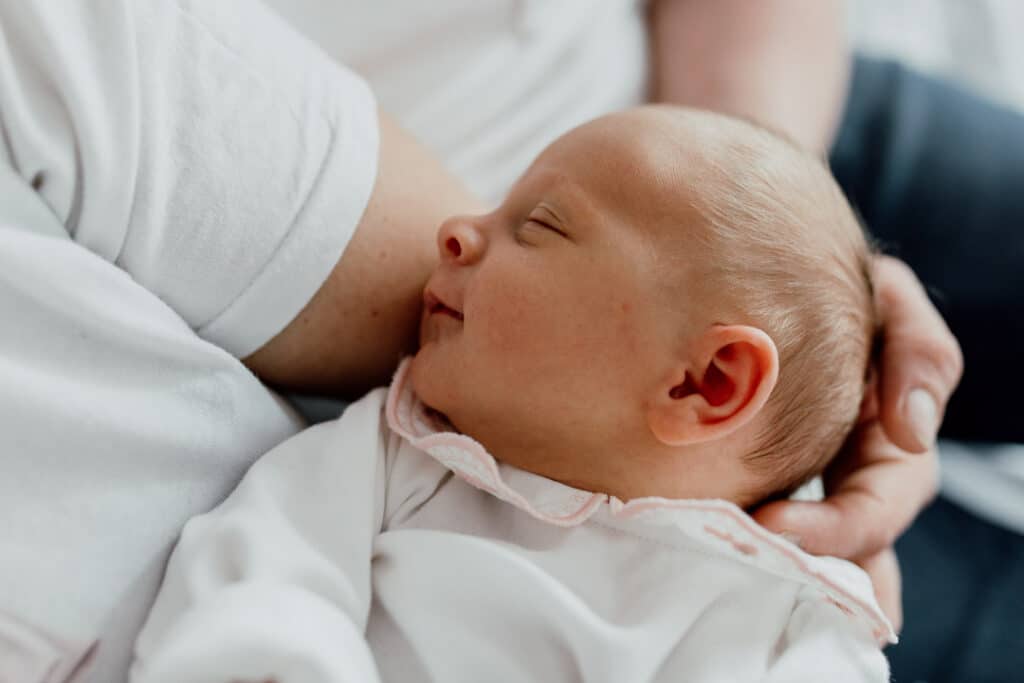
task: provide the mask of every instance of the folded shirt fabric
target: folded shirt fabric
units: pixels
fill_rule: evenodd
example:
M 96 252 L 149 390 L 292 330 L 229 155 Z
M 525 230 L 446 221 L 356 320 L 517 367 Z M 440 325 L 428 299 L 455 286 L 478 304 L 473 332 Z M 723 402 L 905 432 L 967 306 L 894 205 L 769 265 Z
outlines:
M 337 263 L 361 217 L 377 175 L 377 106 L 366 84 L 296 34 L 258 2 L 149 0 L 63 3 L 0 2 L 0 344 L 0 662 L 0 680 L 27 683 L 63 681 L 117 683 L 125 680 L 131 645 L 158 586 L 167 554 L 185 520 L 219 503 L 254 460 L 303 426 L 302 419 L 238 361 L 274 336 L 305 306 Z

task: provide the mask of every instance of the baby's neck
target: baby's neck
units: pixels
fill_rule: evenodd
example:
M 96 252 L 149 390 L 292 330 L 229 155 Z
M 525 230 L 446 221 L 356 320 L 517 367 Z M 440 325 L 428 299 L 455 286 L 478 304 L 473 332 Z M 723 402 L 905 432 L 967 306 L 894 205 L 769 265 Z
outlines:
M 727 444 L 718 443 L 687 447 L 645 446 L 599 448 L 592 445 L 549 448 L 542 446 L 524 448 L 511 444 L 481 443 L 498 461 L 577 489 L 609 495 L 625 502 L 632 499 L 654 497 L 669 499 L 718 499 L 727 500 L 745 508 L 755 503 L 749 492 L 753 489 L 751 477 L 739 454 L 730 452 Z

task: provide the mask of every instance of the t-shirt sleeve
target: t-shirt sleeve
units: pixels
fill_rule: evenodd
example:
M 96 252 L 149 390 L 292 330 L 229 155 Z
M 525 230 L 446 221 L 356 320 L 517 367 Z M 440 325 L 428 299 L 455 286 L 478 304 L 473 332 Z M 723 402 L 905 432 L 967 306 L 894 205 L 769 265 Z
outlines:
M 252 1 L 121 0 L 81 3 L 34 3 L 0 0 L 0 158 L 35 188 L 74 241 L 128 272 L 135 280 L 169 304 L 197 333 L 239 357 L 252 353 L 287 325 L 312 297 L 338 261 L 365 209 L 376 177 L 378 141 L 376 104 L 364 80 L 331 60 L 262 5 Z

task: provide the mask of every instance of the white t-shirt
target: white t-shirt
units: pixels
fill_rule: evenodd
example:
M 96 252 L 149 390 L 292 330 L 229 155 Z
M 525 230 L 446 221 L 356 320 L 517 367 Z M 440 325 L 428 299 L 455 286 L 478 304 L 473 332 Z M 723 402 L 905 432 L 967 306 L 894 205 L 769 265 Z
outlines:
M 510 186 L 545 146 L 564 132 L 595 117 L 642 102 L 647 94 L 649 48 L 646 36 L 646 3 L 640 0 L 397 0 L 382 3 L 365 0 L 268 0 L 269 4 L 323 47 L 331 56 L 362 74 L 371 85 L 382 107 L 427 145 L 474 191 L 491 202 L 501 201 Z
M 375 102 L 362 80 L 341 68 L 256 3 L 113 0 L 106 2 L 0 2 L 0 521 L 0 681 L 63 681 L 96 642 L 89 681 L 116 683 L 124 678 L 132 641 L 156 589 L 168 550 L 185 519 L 222 501 L 250 463 L 302 427 L 302 420 L 237 361 L 272 337 L 300 311 L 336 264 L 365 207 L 375 178 L 378 140 Z
M 135 683 L 217 683 L 230 680 L 323 683 L 342 681 L 541 681 L 836 682 L 888 682 L 888 667 L 878 643 L 896 639 L 874 598 L 868 576 L 849 562 L 811 556 L 760 527 L 736 505 L 716 500 L 617 499 L 572 488 L 497 462 L 482 446 L 425 409 L 412 392 L 405 363 L 387 394 L 381 388 L 350 407 L 339 420 L 314 427 L 286 442 L 258 462 L 220 508 L 187 523 L 140 641 L 132 676 Z

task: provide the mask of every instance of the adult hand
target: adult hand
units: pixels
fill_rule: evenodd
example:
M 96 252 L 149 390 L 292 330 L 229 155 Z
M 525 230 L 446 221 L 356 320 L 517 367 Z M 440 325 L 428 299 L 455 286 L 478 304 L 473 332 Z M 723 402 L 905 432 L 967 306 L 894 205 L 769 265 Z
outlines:
M 879 375 L 862 410 L 861 421 L 826 474 L 826 499 L 819 503 L 780 501 L 764 506 L 754 516 L 765 527 L 794 539 L 808 552 L 838 556 L 858 562 L 871 576 L 881 605 L 897 627 L 901 620 L 899 570 L 890 546 L 938 491 L 938 467 L 934 441 L 946 403 L 962 373 L 963 359 L 958 345 L 910 268 L 895 258 L 878 256 L 874 264 L 876 304 L 883 327 L 881 357 L 876 368 Z
M 877 308 L 883 327 L 883 340 L 880 373 L 879 418 L 889 438 L 902 449 L 916 453 L 927 452 L 933 446 L 948 399 L 959 382 L 963 371 L 963 357 L 958 344 L 938 312 L 931 304 L 922 286 L 910 268 L 900 260 L 886 256 L 877 256 L 873 272 Z

